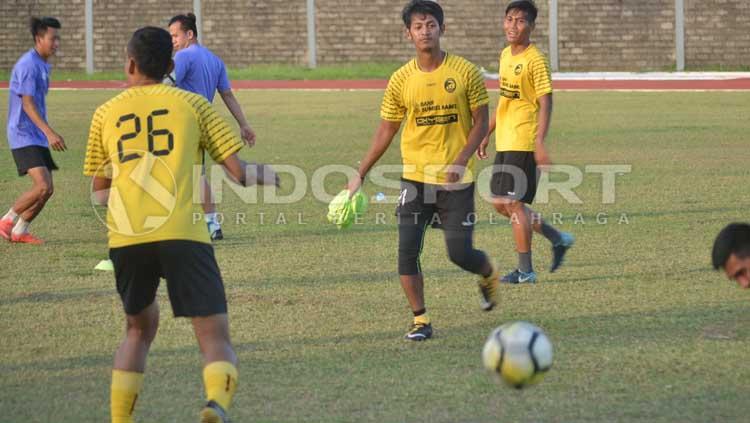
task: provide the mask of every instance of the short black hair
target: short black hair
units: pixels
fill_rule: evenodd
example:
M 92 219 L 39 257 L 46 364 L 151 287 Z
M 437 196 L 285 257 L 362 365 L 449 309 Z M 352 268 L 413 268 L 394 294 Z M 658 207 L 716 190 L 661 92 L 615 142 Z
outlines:
M 727 260 L 733 254 L 743 258 L 750 256 L 750 224 L 744 223 L 731 223 L 722 229 L 717 236 L 714 242 L 712 253 L 712 262 L 714 269 L 718 270 L 726 265 Z
M 539 11 L 533 1 L 529 0 L 513 0 L 507 5 L 505 12 L 506 16 L 511 10 L 515 9 L 523 11 L 526 15 L 526 19 L 530 22 L 534 24 Z
M 179 22 L 181 27 L 182 31 L 193 31 L 195 37 L 198 38 L 198 33 L 196 21 L 196 16 L 192 13 L 185 14 L 177 15 L 170 19 L 168 26 L 170 26 L 176 22 Z
M 412 14 L 421 14 L 433 16 L 438 22 L 439 26 L 443 26 L 444 16 L 442 8 L 436 1 L 430 0 L 411 0 L 404 8 L 402 12 L 402 18 L 404 23 L 407 28 L 410 28 Z
M 134 32 L 127 46 L 127 53 L 135 62 L 140 72 L 151 79 L 161 81 L 168 72 L 173 50 L 170 33 L 162 28 L 150 26 L 138 29 Z
M 59 29 L 61 28 L 61 24 L 59 20 L 53 17 L 30 17 L 30 29 L 32 36 L 35 42 L 37 36 L 43 36 L 46 32 L 49 27 Z

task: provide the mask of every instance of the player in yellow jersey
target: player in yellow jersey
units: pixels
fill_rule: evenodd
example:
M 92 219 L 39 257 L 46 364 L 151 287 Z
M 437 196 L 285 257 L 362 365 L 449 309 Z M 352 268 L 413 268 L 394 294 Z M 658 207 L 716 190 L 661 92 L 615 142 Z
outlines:
M 717 236 L 714 243 L 712 253 L 712 263 L 715 270 L 723 269 L 728 279 L 736 281 L 739 286 L 745 289 L 750 289 L 750 224 L 746 223 L 731 223 L 721 230 Z
M 147 27 L 135 31 L 127 47 L 126 73 L 128 89 L 99 107 L 93 116 L 86 152 L 84 174 L 93 177 L 94 196 L 100 204 L 107 204 L 110 256 L 114 265 L 116 284 L 126 315 L 126 335 L 115 354 L 111 390 L 111 422 L 116 423 L 133 423 L 133 410 L 142 385 L 147 353 L 156 333 L 159 320 L 159 309 L 155 297 L 161 276 L 166 279 L 170 301 L 175 317 L 190 317 L 204 361 L 203 379 L 208 401 L 200 413 L 202 423 L 227 422 L 226 411 L 230 404 L 237 385 L 236 356 L 230 343 L 225 292 L 206 226 L 191 218 L 201 210 L 192 200 L 194 189 L 200 189 L 193 181 L 193 168 L 200 165 L 204 149 L 241 184 L 279 182 L 272 169 L 264 165 L 248 165 L 236 156 L 243 143 L 203 97 L 159 83 L 172 68 L 172 44 L 170 34 L 161 28 Z
M 496 114 L 490 121 L 488 133 L 476 153 L 481 160 L 487 157 L 486 150 L 491 132 L 496 131 L 496 158 L 490 187 L 493 195 L 493 205 L 498 212 L 510 218 L 518 256 L 518 268 L 505 275 L 500 281 L 515 284 L 536 282 L 537 278 L 532 266 L 531 247 L 532 229 L 546 237 L 552 243 L 553 259 L 549 272 L 554 272 L 560 266 L 567 251 L 575 241 L 571 234 L 559 231 L 544 221 L 526 205 L 532 203 L 536 193 L 538 167 L 551 164 L 544 141 L 549 128 L 552 110 L 552 88 L 550 70 L 546 57 L 530 41 L 530 35 L 535 25 L 537 9 L 531 0 L 514 0 L 507 6 L 503 25 L 508 45 L 502 52 L 500 58 L 500 97 Z
M 407 38 L 412 41 L 416 49 L 416 57 L 391 75 L 381 106 L 381 120 L 371 144 L 358 169 L 359 175 L 349 180 L 348 189 L 352 195 L 359 189 L 367 173 L 385 152 L 404 121 L 401 143 L 403 170 L 400 195 L 396 211 L 399 235 L 398 267 L 401 284 L 415 317 L 406 339 L 420 341 L 432 337 L 432 326 L 426 312 L 423 290 L 423 274 L 419 259 L 426 229 L 429 225 L 443 229 L 450 260 L 465 270 L 481 276 L 479 283 L 483 310 L 491 310 L 497 303 L 498 276 L 486 254 L 473 248 L 474 192 L 473 155 L 486 133 L 488 117 L 488 99 L 483 76 L 476 66 L 464 59 L 440 50 L 440 38 L 444 31 L 443 12 L 438 3 L 427 0 L 411 0 L 402 13 Z

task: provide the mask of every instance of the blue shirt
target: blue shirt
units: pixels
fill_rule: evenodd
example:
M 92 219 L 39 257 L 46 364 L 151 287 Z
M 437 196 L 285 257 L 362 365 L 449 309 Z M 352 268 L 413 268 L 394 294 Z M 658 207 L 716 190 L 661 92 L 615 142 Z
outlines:
M 198 44 L 193 44 L 188 47 L 177 52 L 174 57 L 175 67 L 175 85 L 180 88 L 203 96 L 211 103 L 215 95 L 216 90 L 223 91 L 228 91 L 231 87 L 226 72 L 225 66 L 221 59 L 209 50 Z
M 42 132 L 31 120 L 23 109 L 22 96 L 32 96 L 35 105 L 42 118 L 47 122 L 45 97 L 48 92 L 51 66 L 33 48 L 21 56 L 13 68 L 9 85 L 9 99 L 7 133 L 8 142 L 12 150 L 30 146 L 37 146 L 48 147 L 48 140 Z

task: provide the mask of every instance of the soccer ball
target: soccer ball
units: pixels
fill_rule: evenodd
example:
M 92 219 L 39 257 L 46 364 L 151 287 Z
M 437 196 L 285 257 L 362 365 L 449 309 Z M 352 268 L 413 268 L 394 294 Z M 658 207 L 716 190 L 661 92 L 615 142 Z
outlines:
M 517 389 L 521 389 L 537 383 L 542 380 L 545 374 L 551 367 L 553 359 L 553 348 L 548 338 L 540 328 L 527 322 L 519 321 L 505 324 L 493 330 L 485 343 L 482 354 L 483 362 L 486 369 L 500 378 L 507 384 Z

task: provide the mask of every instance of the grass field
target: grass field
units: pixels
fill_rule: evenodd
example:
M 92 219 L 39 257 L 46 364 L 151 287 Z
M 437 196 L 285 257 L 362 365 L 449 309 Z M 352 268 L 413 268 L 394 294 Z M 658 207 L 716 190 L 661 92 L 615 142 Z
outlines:
M 393 205 L 374 203 L 364 223 L 345 233 L 325 223 L 325 205 L 309 194 L 295 204 L 246 204 L 228 191 L 220 210 L 226 213 L 225 240 L 215 245 L 228 293 L 232 334 L 240 360 L 241 384 L 231 414 L 235 422 L 349 421 L 512 422 L 746 422 L 749 415 L 750 296 L 709 268 L 710 246 L 717 231 L 730 221 L 750 219 L 747 107 L 750 93 L 645 93 L 561 92 L 557 94 L 550 143 L 554 161 L 569 165 L 629 164 L 633 171 L 617 178 L 615 204 L 601 204 L 601 176 L 587 173 L 576 193 L 584 203 L 572 205 L 553 192 L 548 203 L 536 207 L 545 215 L 561 213 L 562 229 L 575 233 L 577 242 L 566 265 L 555 275 L 545 271 L 550 259 L 547 242 L 535 237 L 535 262 L 541 281 L 533 286 L 503 287 L 501 307 L 490 313 L 480 312 L 474 278 L 448 263 L 440 231 L 429 231 L 423 255 L 427 302 L 437 334 L 432 341 L 416 344 L 401 340 L 411 317 L 396 277 L 396 226 L 377 224 L 371 219 L 377 212 L 392 213 Z M 112 274 L 91 270 L 107 254 L 105 228 L 98 222 L 88 200 L 89 181 L 81 175 L 86 135 L 93 110 L 115 91 L 52 91 L 48 99 L 51 124 L 65 136 L 70 151 L 53 155 L 62 169 L 55 174 L 55 196 L 31 228 L 48 243 L 40 247 L 0 243 L 0 422 L 107 422 L 111 357 L 123 333 L 124 321 Z M 241 154 L 246 158 L 301 167 L 310 179 L 314 170 L 329 163 L 356 166 L 378 121 L 379 92 L 306 92 L 242 91 L 237 94 L 258 134 L 258 146 Z M 136 412 L 139 422 L 194 422 L 202 402 L 201 361 L 188 321 L 172 319 L 164 288 L 159 292 L 163 323 L 150 355 L 146 379 Z M 497 385 L 481 370 L 480 348 L 490 330 L 505 321 L 529 320 L 544 328 L 556 347 L 555 366 L 541 385 L 520 393 Z M 515 262 L 510 226 L 492 215 L 490 205 L 480 200 L 476 243 L 510 271 Z M 0 206 L 4 211 L 29 182 L 18 177 L 6 143 L 0 147 Z M 344 177 L 334 175 L 325 183 L 332 194 L 343 186 Z M 394 144 L 381 162 L 398 163 L 398 148 Z M 0 114 L 7 114 L 7 90 L 0 92 Z M 246 224 L 235 224 L 234 215 L 246 212 Z M 289 175 L 284 177 L 284 192 L 292 191 Z M 610 218 L 605 225 L 595 219 L 602 212 Z M 364 187 L 369 194 L 382 190 L 369 184 Z

